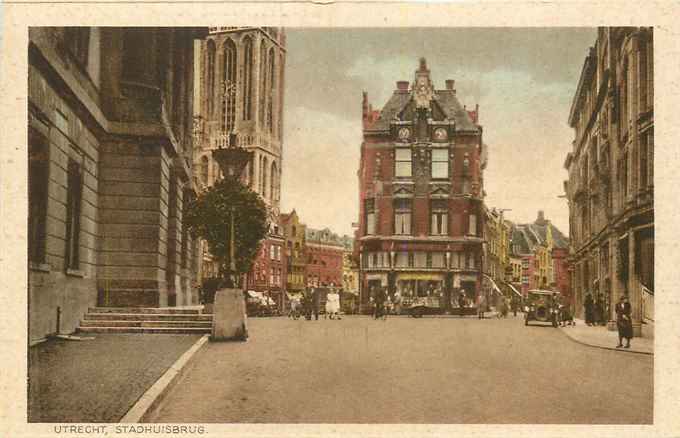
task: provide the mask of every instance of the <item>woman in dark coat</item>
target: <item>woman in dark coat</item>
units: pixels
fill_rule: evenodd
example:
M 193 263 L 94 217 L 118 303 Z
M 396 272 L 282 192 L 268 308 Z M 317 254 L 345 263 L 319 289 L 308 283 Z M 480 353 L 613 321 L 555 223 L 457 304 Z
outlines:
M 630 341 L 633 336 L 631 313 L 631 306 L 626 296 L 621 296 L 619 303 L 618 302 L 615 308 L 617 319 L 617 323 L 619 343 L 616 348 L 630 348 Z M 625 347 L 622 344 L 622 340 L 625 338 L 627 342 Z
M 594 321 L 594 303 L 592 297 L 590 293 L 588 293 L 585 299 L 584 305 L 585 311 L 585 321 L 588 326 L 592 325 Z

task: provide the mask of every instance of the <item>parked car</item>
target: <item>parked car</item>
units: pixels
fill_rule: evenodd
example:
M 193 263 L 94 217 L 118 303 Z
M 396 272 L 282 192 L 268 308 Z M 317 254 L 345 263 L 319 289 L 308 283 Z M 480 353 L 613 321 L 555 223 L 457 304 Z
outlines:
M 529 325 L 529 321 L 536 321 L 546 323 L 551 323 L 553 327 L 557 327 L 559 322 L 559 310 L 557 296 L 559 292 L 543 290 L 529 290 L 524 309 L 525 311 L 525 325 Z

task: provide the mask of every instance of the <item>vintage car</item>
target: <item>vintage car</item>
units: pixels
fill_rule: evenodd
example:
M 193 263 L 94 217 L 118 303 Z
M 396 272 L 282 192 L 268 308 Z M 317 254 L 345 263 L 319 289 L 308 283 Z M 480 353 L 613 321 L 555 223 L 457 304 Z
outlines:
M 553 327 L 558 327 L 559 310 L 557 296 L 559 292 L 543 290 L 529 290 L 524 309 L 525 311 L 525 325 L 529 325 L 529 321 L 536 321 L 546 323 L 551 323 Z
M 434 315 L 442 313 L 442 310 L 440 306 L 440 299 L 436 296 L 428 296 L 426 297 L 404 297 L 402 300 L 402 313 L 406 313 L 410 316 L 416 318 L 422 317 L 424 315 Z

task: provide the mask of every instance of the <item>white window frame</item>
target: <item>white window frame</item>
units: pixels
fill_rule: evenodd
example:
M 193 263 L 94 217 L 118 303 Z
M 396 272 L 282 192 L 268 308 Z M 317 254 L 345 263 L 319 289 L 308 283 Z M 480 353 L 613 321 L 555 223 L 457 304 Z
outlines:
M 412 153 L 410 148 L 395 148 L 395 159 L 394 163 L 395 169 L 395 177 L 400 178 L 411 178 L 413 170 L 412 169 Z
M 432 149 L 431 154 L 431 179 L 449 179 L 449 153 L 448 149 Z

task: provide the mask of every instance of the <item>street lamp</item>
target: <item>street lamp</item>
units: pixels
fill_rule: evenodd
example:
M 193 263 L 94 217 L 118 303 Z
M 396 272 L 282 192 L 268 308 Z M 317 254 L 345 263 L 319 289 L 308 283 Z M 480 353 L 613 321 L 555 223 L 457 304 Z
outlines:
M 236 133 L 232 131 L 228 136 L 228 143 L 226 149 L 220 142 L 220 147 L 212 151 L 212 155 L 219 165 L 225 179 L 237 183 L 245 167 L 250 161 L 252 156 L 252 152 L 238 146 L 237 142 L 238 138 Z M 235 275 L 236 270 L 235 257 L 234 230 L 234 217 L 235 209 L 232 205 L 229 210 L 230 214 L 229 235 L 229 270 L 226 277 L 227 283 L 227 287 L 231 288 L 235 287 L 236 282 Z

